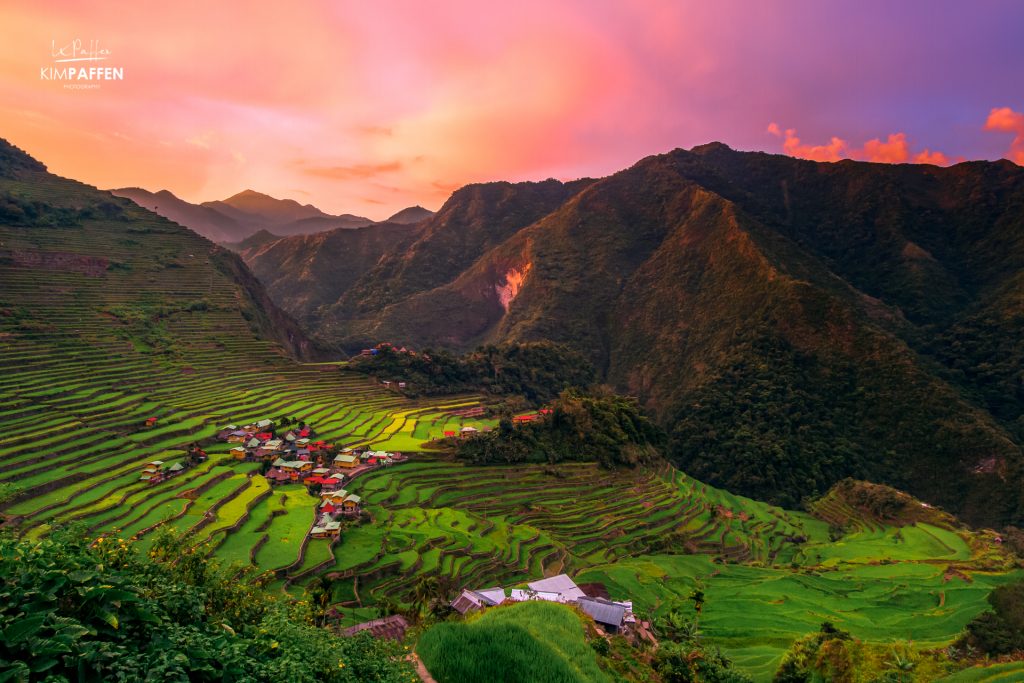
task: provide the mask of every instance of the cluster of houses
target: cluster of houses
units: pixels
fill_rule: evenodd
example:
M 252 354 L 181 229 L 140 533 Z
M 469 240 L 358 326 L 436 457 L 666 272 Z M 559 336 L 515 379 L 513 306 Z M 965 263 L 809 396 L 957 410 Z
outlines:
M 272 420 L 263 420 L 246 426 L 226 425 L 217 436 L 222 441 L 237 444 L 230 451 L 234 458 L 244 461 L 262 461 L 270 464 L 265 476 L 272 485 L 301 483 L 314 495 L 319 495 L 320 499 L 317 510 L 317 520 L 309 534 L 315 538 L 337 538 L 340 534 L 342 517 L 357 515 L 361 510 L 361 496 L 348 493 L 343 487 L 344 483 L 359 471 L 379 466 L 389 466 L 403 457 L 401 453 L 346 447 L 335 452 L 334 445 L 318 439 L 312 427 L 304 425 L 278 436 L 274 433 Z
M 331 459 L 330 454 L 316 456 L 316 461 L 311 454 L 299 454 L 297 460 L 286 460 L 283 456 L 275 459 L 265 476 L 272 484 L 293 483 L 303 483 L 308 489 L 318 485 L 321 492 L 331 492 L 336 490 L 354 471 L 375 466 L 391 466 L 402 454 L 381 451 L 363 450 L 345 447 Z
M 161 482 L 178 474 L 184 471 L 185 467 L 179 462 L 171 465 L 165 465 L 164 461 L 157 460 L 147 463 L 144 467 L 140 476 L 140 481 L 146 481 L 152 484 Z
M 321 491 L 321 500 L 317 512 L 317 521 L 311 529 L 310 534 L 313 538 L 336 538 L 340 535 L 341 523 L 340 518 L 356 515 L 361 511 L 361 497 L 355 494 L 350 494 L 342 488 L 330 491 Z
M 155 460 L 146 464 L 142 470 L 139 480 L 154 484 L 167 480 L 187 470 L 191 464 L 205 461 L 207 457 L 206 452 L 194 444 L 188 451 L 186 459 L 169 465 L 160 460 Z
M 464 589 L 451 605 L 454 610 L 464 615 L 470 612 L 508 603 L 540 600 L 573 605 L 592 618 L 596 624 L 608 633 L 619 633 L 630 629 L 636 622 L 631 601 L 613 601 L 603 597 L 589 595 L 565 574 L 563 574 L 528 583 L 526 588 L 505 590 L 502 586 L 476 590 Z

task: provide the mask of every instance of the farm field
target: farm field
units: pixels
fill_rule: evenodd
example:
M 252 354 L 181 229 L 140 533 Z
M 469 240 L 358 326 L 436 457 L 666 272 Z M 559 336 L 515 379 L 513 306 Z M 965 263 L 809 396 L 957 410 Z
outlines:
M 989 537 L 924 523 L 898 528 L 863 520 L 833 501 L 824 502 L 820 517 L 785 510 L 717 490 L 670 468 L 609 471 L 589 463 L 472 468 L 420 450 L 420 443 L 465 426 L 488 426 L 488 420 L 463 418 L 458 412 L 481 401 L 472 395 L 410 401 L 335 363 L 294 362 L 269 332 L 287 323 L 270 317 L 225 261 L 220 249 L 192 233 L 125 204 L 129 220 L 86 219 L 73 226 L 0 227 L 0 479 L 4 524 L 36 538 L 59 524 L 81 523 L 89 535 L 110 534 L 133 538 L 143 552 L 162 527 L 174 528 L 192 545 L 225 562 L 251 566 L 273 589 L 297 596 L 317 574 L 333 580 L 333 598 L 349 623 L 372 618 L 383 600 L 408 601 L 423 577 L 448 577 L 455 586 L 513 585 L 562 572 L 606 585 L 615 598 L 634 600 L 640 612 L 655 616 L 699 586 L 707 595 L 702 631 L 759 680 L 769 677 L 789 643 L 828 620 L 868 640 L 911 639 L 932 646 L 947 644 L 982 609 L 990 588 L 1017 576 Z M 347 527 L 338 543 L 308 539 L 316 502 L 299 484 L 271 488 L 255 464 L 230 459 L 227 445 L 209 441 L 221 426 L 283 415 L 313 424 L 318 437 L 339 445 L 414 452 L 409 462 L 364 473 L 344 487 L 361 496 L 372 522 Z M 108 197 L 77 183 L 42 175 L 38 183 L 0 179 L 0 189 L 31 200 L 87 206 Z M 192 442 L 202 442 L 210 459 L 158 484 L 139 480 L 147 462 L 180 463 Z M 1009 680 L 1020 671 L 1012 666 L 962 673 L 958 681 Z M 826 520 L 836 516 L 852 519 L 848 533 L 837 537 Z
M 633 600 L 639 613 L 656 617 L 673 604 L 684 603 L 695 588 L 703 589 L 707 600 L 701 620 L 703 633 L 757 680 L 769 680 L 790 643 L 828 621 L 872 643 L 911 640 L 923 647 L 939 647 L 951 641 L 975 615 L 986 608 L 986 596 L 998 584 L 1022 577 L 1020 572 L 1008 571 L 1006 559 L 988 536 L 968 534 L 924 523 L 900 528 L 863 522 L 837 541 L 830 541 L 828 524 L 808 514 L 786 511 L 706 486 L 668 467 L 655 471 L 608 471 L 589 464 L 477 468 L 425 456 L 417 461 L 360 478 L 349 487 L 362 495 L 376 523 L 349 532 L 335 548 L 335 598 L 346 606 L 371 605 L 378 597 L 410 595 L 423 575 L 453 576 L 458 586 L 512 585 L 564 571 L 582 583 L 603 582 L 613 598 Z
M 138 538 L 142 549 L 160 526 L 171 526 L 223 561 L 250 564 L 284 579 L 332 559 L 327 541 L 306 545 L 316 502 L 299 484 L 272 491 L 255 464 L 228 459 L 229 445 L 209 441 L 222 425 L 286 416 L 311 423 L 321 438 L 340 446 L 373 446 L 408 451 L 441 434 L 446 425 L 487 426 L 488 420 L 466 420 L 452 412 L 479 403 L 473 396 L 411 401 L 333 363 L 297 363 L 265 335 L 266 315 L 222 262 L 222 249 L 186 230 L 124 202 L 130 220 L 85 220 L 75 227 L 0 227 L 0 251 L 14 255 L 0 262 L 0 404 L 0 486 L 7 495 L 2 514 L 30 536 L 43 536 L 54 524 L 81 523 L 93 534 L 114 533 Z M 84 185 L 40 173 L 36 183 L 0 178 L 0 189 L 29 200 L 79 206 L 112 199 Z M 156 485 L 139 479 L 146 462 L 180 463 L 192 442 L 202 442 L 210 460 Z M 150 416 L 158 419 L 154 427 L 143 425 Z

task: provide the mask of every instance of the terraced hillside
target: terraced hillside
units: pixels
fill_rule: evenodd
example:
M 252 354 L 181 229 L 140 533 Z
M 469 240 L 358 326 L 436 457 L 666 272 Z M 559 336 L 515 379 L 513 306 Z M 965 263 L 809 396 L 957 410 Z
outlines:
M 411 600 L 423 576 L 453 577 L 456 586 L 508 585 L 565 571 L 581 582 L 603 582 L 615 598 L 634 600 L 640 613 L 656 616 L 700 587 L 708 597 L 702 624 L 706 634 L 750 673 L 769 679 L 788 645 L 827 619 L 867 640 L 911 639 L 936 646 L 950 642 L 970 619 L 985 608 L 985 596 L 997 584 L 1011 579 L 1013 562 L 989 533 L 968 533 L 950 526 L 921 523 L 902 527 L 877 523 L 847 507 L 835 496 L 823 499 L 821 515 L 847 520 L 847 532 L 837 540 L 828 522 L 805 513 L 790 512 L 707 486 L 674 469 L 610 471 L 588 464 L 564 464 L 557 466 L 471 467 L 423 454 L 410 464 L 362 477 L 348 488 L 360 492 L 375 522 L 349 530 L 334 551 L 336 561 L 329 573 L 339 605 L 357 615 L 383 598 Z
M 981 609 L 990 587 L 1013 578 L 1012 561 L 987 533 L 964 533 L 941 521 L 900 527 L 863 516 L 835 495 L 821 501 L 814 517 L 731 495 L 672 470 L 605 470 L 591 464 L 473 468 L 422 452 L 407 463 L 364 473 L 345 486 L 361 496 L 373 521 L 346 527 L 339 542 L 309 538 L 316 500 L 294 483 L 271 489 L 257 465 L 228 458 L 228 445 L 209 442 L 221 425 L 287 415 L 314 425 L 318 437 L 340 445 L 370 445 L 378 449 L 413 451 L 424 441 L 478 420 L 465 420 L 461 409 L 479 404 L 475 396 L 416 401 L 385 391 L 336 362 L 298 363 L 290 355 L 317 353 L 289 318 L 276 309 L 239 259 L 184 228 L 87 186 L 48 175 L 42 165 L 0 143 L 0 364 L 0 509 L 7 524 L 30 536 L 43 536 L 54 524 L 78 522 L 90 533 L 132 538 L 143 553 L 161 527 L 175 528 L 192 544 L 228 562 L 251 566 L 278 588 L 298 594 L 316 575 L 332 578 L 334 598 L 348 621 L 371 616 L 384 601 L 409 602 L 423 577 L 450 577 L 455 585 L 510 584 L 560 572 L 606 585 L 615 597 L 633 599 L 641 612 L 657 614 L 698 586 L 708 594 L 702 627 L 745 668 L 764 679 L 789 643 L 827 619 L 867 639 L 908 638 L 935 645 L 946 643 Z M 156 484 L 139 479 L 149 461 L 182 462 L 192 442 L 203 442 L 210 458 Z
M 309 546 L 306 538 L 317 502 L 298 486 L 272 492 L 255 464 L 227 459 L 228 444 L 206 446 L 210 459 L 160 483 L 140 482 L 140 471 L 148 461 L 181 462 L 190 443 L 209 439 L 222 424 L 289 415 L 314 425 L 320 437 L 339 445 L 372 445 L 399 450 L 463 425 L 463 419 L 449 412 L 477 404 L 474 397 L 414 402 L 379 389 L 360 375 L 339 373 L 337 364 L 299 364 L 284 352 L 310 348 L 293 323 L 265 301 L 265 295 L 236 257 L 186 229 L 96 189 L 54 176 L 13 148 L 0 148 L 0 195 L 7 201 L 0 227 L 0 383 L 0 486 L 4 492 L 3 515 L 30 535 L 44 534 L 54 523 L 82 522 L 95 534 L 117 529 L 146 543 L 160 525 L 171 525 L 223 557 L 282 575 L 303 571 L 330 558 L 326 541 Z

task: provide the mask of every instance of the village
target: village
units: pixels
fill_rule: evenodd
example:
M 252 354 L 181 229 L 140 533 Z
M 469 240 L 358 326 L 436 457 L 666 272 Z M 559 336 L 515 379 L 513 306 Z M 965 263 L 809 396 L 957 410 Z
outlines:
M 233 445 L 227 454 L 236 461 L 261 463 L 261 473 L 273 487 L 289 484 L 302 484 L 312 497 L 318 498 L 315 520 L 309 531 L 311 538 L 339 539 L 344 519 L 358 518 L 363 509 L 361 497 L 346 490 L 343 485 L 359 474 L 380 467 L 387 467 L 407 457 L 400 453 L 349 447 L 338 448 L 334 445 L 318 438 L 312 426 L 300 422 L 296 428 L 276 432 L 273 420 L 264 419 L 242 426 L 231 424 L 221 427 L 216 436 L 217 441 Z M 181 474 L 194 465 L 207 460 L 209 456 L 197 443 L 188 448 L 185 460 L 169 465 L 159 460 L 148 462 L 142 470 L 140 481 L 156 484 Z M 152 427 L 156 421 L 147 421 L 147 427 Z

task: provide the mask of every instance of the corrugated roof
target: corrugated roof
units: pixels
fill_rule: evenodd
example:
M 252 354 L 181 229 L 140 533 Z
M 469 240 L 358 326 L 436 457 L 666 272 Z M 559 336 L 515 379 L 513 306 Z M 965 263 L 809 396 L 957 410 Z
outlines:
M 578 587 L 572 579 L 565 574 L 562 574 L 533 582 L 528 583 L 529 588 L 535 591 L 559 593 L 569 600 L 575 600 L 582 597 L 585 597 L 585 593 Z
M 621 627 L 626 611 L 625 606 L 601 599 L 585 597 L 576 601 L 579 608 L 599 623 L 616 627 Z
M 551 602 L 562 603 L 567 602 L 560 593 L 528 590 L 524 589 L 511 589 L 510 594 L 510 599 L 516 602 L 521 602 L 533 600 L 541 600 Z
M 501 604 L 505 600 L 506 596 L 504 588 L 500 587 L 494 587 L 473 591 L 479 596 L 489 603 L 493 605 Z

